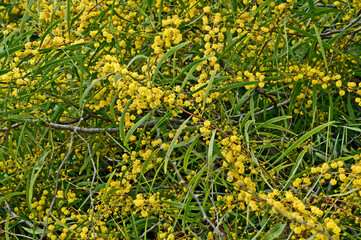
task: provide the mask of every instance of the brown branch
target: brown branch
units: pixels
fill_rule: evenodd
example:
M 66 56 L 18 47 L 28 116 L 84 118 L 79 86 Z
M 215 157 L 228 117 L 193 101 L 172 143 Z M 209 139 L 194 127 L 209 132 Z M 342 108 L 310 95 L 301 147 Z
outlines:
M 348 29 L 349 28 L 350 28 L 355 24 L 361 19 L 361 10 L 359 10 L 357 14 L 356 13 L 357 17 L 347 24 L 344 28 L 337 30 L 328 31 L 319 35 L 322 37 L 328 36 L 330 35 L 340 33 Z
M 25 235 L 19 234 L 14 233 L 6 231 L 2 229 L 0 229 L 1 234 L 2 233 L 5 233 L 11 235 L 20 237 L 29 239 L 33 239 L 34 238 Z
M 118 127 L 114 128 L 84 128 L 76 126 L 73 126 L 68 124 L 52 123 L 43 122 L 41 124 L 50 128 L 51 128 L 70 131 L 75 131 L 79 133 L 94 134 L 103 132 L 112 133 L 116 133 L 120 132 Z M 156 126 L 156 124 L 160 121 L 158 120 L 153 120 L 146 123 L 142 123 L 139 127 L 143 127 L 146 126 L 150 128 Z M 185 121 L 181 119 L 171 119 L 173 120 L 168 120 L 173 127 L 176 127 L 180 125 Z M 9 130 L 13 127 L 16 127 L 21 125 L 24 123 L 17 123 L 10 126 L 12 127 L 0 129 L 0 131 L 5 131 L 5 132 Z M 33 122 L 37 122 L 40 120 L 36 120 L 26 119 L 24 121 Z M 82 118 L 82 120 L 86 119 L 88 118 Z
M 257 63 L 260 58 L 263 51 L 270 40 L 270 38 L 268 38 L 266 42 L 263 45 L 261 49 L 258 54 L 258 56 L 255 61 L 253 65 L 252 66 L 250 71 L 252 72 L 256 66 Z M 284 8 L 277 19 L 275 24 L 271 30 L 269 31 L 270 35 L 275 31 L 276 26 L 277 26 L 280 19 L 285 12 L 286 11 L 288 4 L 287 2 L 286 4 L 287 6 Z
M 356 216 L 340 207 L 336 205 L 337 204 L 333 201 L 330 201 L 326 198 L 321 198 L 321 201 L 323 201 L 327 203 L 328 204 L 332 204 L 335 209 L 338 209 L 342 211 L 348 215 L 353 218 L 357 218 L 357 219 L 361 220 L 361 218 L 357 216 Z

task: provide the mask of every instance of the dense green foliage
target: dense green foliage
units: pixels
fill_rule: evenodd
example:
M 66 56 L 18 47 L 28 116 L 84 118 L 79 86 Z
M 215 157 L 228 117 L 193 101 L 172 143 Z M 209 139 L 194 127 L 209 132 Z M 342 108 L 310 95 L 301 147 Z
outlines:
M 201 0 L 91 1 L 18 1 L 4 0 L 0 5 L 0 239 L 275 239 L 361 239 L 361 127 L 361 0 L 333 1 L 228 0 L 210 1 Z

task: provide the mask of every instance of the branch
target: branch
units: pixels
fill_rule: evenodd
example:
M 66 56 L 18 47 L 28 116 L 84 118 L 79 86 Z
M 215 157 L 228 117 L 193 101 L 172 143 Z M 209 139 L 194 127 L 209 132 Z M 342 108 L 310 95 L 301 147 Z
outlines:
M 94 223 L 94 211 L 95 211 L 93 195 L 93 188 L 97 171 L 94 159 L 93 160 L 91 149 L 89 144 L 79 133 L 75 131 L 75 132 L 82 141 L 86 144 L 88 151 L 89 156 L 91 160 L 93 168 L 93 174 L 91 184 L 89 191 L 89 195 L 91 204 L 91 212 L 92 210 L 91 217 L 90 221 L 91 223 L 92 231 L 93 235 L 93 239 L 97 239 L 95 232 Z
M 10 206 L 10 205 L 7 200 L 4 200 L 4 201 L 6 208 L 5 208 L 7 212 L 11 214 L 13 216 L 9 219 L 11 220 L 12 219 L 16 219 L 20 217 L 14 212 L 12 210 Z M 30 227 L 31 228 L 35 227 L 34 226 L 32 222 L 28 221 L 22 219 L 22 220 L 19 221 L 19 223 L 24 223 Z M 2 224 L 6 222 L 6 220 L 5 220 L 1 222 L 0 223 L 1 224 Z M 4 195 L 1 192 L 0 193 L 0 194 Z M 37 229 L 39 229 L 38 226 Z
M 285 105 L 288 105 L 290 102 L 290 100 L 285 100 L 285 101 L 280 103 L 275 106 L 276 105 L 273 105 L 270 107 L 264 110 L 264 109 L 259 111 L 253 114 L 255 115 L 255 116 L 263 114 L 266 111 L 267 112 L 272 110 L 276 108 L 275 107 L 279 108 Z M 231 118 L 235 118 L 239 117 L 239 120 L 237 121 L 230 121 L 234 123 L 239 123 L 247 114 L 248 113 L 244 113 L 239 115 L 230 116 Z
M 12 125 L 8 128 L 2 128 L 1 127 L 0 132 L 7 132 L 8 131 L 12 128 L 14 128 L 18 126 L 22 125 L 22 123 L 16 123 Z
M 261 88 L 257 88 L 257 91 L 260 93 L 267 93 L 269 95 L 284 97 L 290 97 L 291 95 L 291 93 L 284 92 L 278 91 L 274 91 L 269 89 Z
M 19 234 L 14 233 L 6 231 L 2 229 L 0 229 L 1 234 L 2 233 L 5 233 L 11 235 L 20 237 L 29 239 L 33 239 L 34 238 L 25 235 Z
M 49 209 L 47 213 L 46 219 L 44 224 L 44 228 L 42 233 L 40 239 L 41 240 L 43 239 L 48 225 L 48 223 L 50 216 L 51 211 L 54 205 L 57 198 L 57 194 L 59 181 L 60 172 L 65 163 L 70 156 L 72 152 L 73 143 L 74 137 L 74 135 L 77 131 L 77 129 L 80 124 L 82 120 L 83 112 L 81 113 L 81 117 L 77 125 L 79 125 L 76 127 L 72 127 L 74 128 L 71 134 L 71 136 L 68 151 L 66 155 L 62 161 L 60 165 L 56 171 L 55 183 L 53 199 L 52 200 Z
M 115 133 L 119 132 L 119 128 L 84 128 L 68 125 L 53 123 L 46 123 L 43 125 L 47 125 L 52 128 L 70 131 L 81 133 L 93 134 L 97 133 L 106 132 L 111 133 Z
M 103 132 L 112 133 L 117 133 L 119 132 L 119 128 L 84 128 L 76 126 L 72 126 L 68 124 L 52 123 L 47 123 L 45 122 L 41 124 L 55 129 L 58 129 L 70 131 L 75 131 L 78 133 L 94 134 Z M 185 120 L 179 119 L 173 119 L 171 120 L 166 120 L 174 127 L 179 127 L 184 121 Z M 145 125 L 150 128 L 156 126 L 156 124 L 160 121 L 158 120 L 153 120 L 146 123 L 142 123 L 139 127 L 144 127 Z M 19 126 L 23 124 L 24 123 L 18 123 L 14 124 L 10 127 L 8 128 L 4 128 L 0 129 L 0 131 L 7 131 L 12 128 L 15 127 Z M 30 119 L 25 119 L 24 121 L 34 122 L 34 120 Z M 86 118 L 82 118 L 83 121 Z M 35 120 L 36 123 L 39 120 Z
M 330 35 L 339 33 L 346 30 L 351 27 L 358 22 L 361 18 L 361 10 L 356 14 L 359 15 L 343 28 L 338 30 L 334 30 L 328 31 L 324 33 L 321 33 L 320 36 L 323 37 L 328 36 Z
M 165 218 L 162 218 L 161 220 L 148 229 L 139 237 L 142 239 L 146 236 L 147 232 L 148 233 L 158 226 L 161 222 L 165 220 Z

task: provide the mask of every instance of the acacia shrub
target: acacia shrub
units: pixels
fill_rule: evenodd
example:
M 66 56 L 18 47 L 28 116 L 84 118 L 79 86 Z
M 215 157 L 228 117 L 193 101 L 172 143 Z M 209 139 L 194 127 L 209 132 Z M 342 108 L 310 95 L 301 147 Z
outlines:
M 1 140 L 0 163 L 1 173 L 0 225 L 1 238 L 68 239 L 253 239 L 354 239 L 360 237 L 361 172 L 360 129 L 361 84 L 360 79 L 360 1 L 226 1 L 151 1 L 22 1 L 5 0 L 0 5 L 1 36 L 0 105 Z

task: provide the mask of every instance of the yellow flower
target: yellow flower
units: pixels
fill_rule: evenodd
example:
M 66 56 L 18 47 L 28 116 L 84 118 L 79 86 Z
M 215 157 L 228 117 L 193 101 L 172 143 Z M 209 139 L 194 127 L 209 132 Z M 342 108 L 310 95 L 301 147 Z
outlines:
M 339 80 L 336 82 L 336 85 L 339 89 L 342 85 L 342 82 L 343 81 Z
M 211 10 L 212 9 L 208 6 L 207 6 L 203 8 L 203 10 L 205 13 L 209 13 Z
M 206 127 L 209 127 L 211 124 L 212 123 L 208 120 L 207 119 L 204 123 L 205 128 Z
M 141 212 L 142 217 L 144 217 L 144 218 L 148 216 L 148 212 L 144 210 Z
M 336 179 L 332 179 L 330 182 L 331 185 L 336 185 L 337 184 L 337 180 Z
M 144 205 L 145 203 L 145 201 L 141 198 L 143 198 L 142 194 L 138 194 L 136 199 L 133 201 L 135 206 L 140 207 Z

